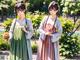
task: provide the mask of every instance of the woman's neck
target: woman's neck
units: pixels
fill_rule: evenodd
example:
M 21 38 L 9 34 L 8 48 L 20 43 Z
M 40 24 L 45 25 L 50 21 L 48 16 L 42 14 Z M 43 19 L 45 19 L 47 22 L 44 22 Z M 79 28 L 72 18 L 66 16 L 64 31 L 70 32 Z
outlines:
M 25 17 L 20 17 L 19 20 L 21 21 L 25 19 Z
M 20 21 L 24 20 L 26 18 L 19 18 Z
M 57 16 L 56 15 L 52 16 L 54 15 L 50 15 L 50 17 L 53 21 Z

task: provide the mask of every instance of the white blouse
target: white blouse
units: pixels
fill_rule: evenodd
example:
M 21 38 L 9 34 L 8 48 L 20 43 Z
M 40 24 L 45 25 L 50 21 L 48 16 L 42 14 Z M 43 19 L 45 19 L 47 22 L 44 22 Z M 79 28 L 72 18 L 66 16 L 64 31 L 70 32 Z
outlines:
M 46 24 L 49 24 L 53 26 L 54 25 L 54 21 L 56 20 L 53 20 L 49 17 Z

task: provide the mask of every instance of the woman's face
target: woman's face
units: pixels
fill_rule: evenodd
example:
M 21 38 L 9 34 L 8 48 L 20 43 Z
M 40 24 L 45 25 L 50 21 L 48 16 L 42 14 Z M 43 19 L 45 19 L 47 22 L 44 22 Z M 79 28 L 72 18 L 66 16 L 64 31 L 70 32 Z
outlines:
M 55 16 L 58 11 L 59 10 L 49 9 L 49 11 L 50 15 Z
M 25 10 L 17 10 L 17 14 L 19 18 L 24 18 L 25 16 Z

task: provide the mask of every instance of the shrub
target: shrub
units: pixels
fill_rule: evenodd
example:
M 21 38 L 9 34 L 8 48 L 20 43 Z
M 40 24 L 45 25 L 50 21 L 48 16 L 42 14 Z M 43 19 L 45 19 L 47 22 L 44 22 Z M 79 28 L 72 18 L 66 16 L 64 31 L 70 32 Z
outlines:
M 79 44 L 80 44 L 78 37 L 79 36 L 80 36 L 80 35 L 73 36 L 74 35 L 70 36 L 70 34 L 75 26 L 74 27 L 73 21 L 66 18 L 64 18 L 60 17 L 60 19 L 62 23 L 63 28 L 63 32 L 62 36 L 60 40 L 60 55 L 62 55 L 66 57 L 71 57 L 77 55 L 79 52 L 80 48 Z
M 37 11 L 36 12 L 32 14 L 30 13 L 31 12 L 27 13 L 26 17 L 32 21 L 33 26 L 34 30 L 33 37 L 31 38 L 36 39 L 38 39 L 39 35 L 38 29 L 41 21 L 44 16 L 44 13 L 41 13 Z
M 32 21 L 33 25 L 33 26 L 36 30 L 39 26 L 41 21 L 44 16 L 44 13 L 40 13 L 39 11 L 35 11 L 35 13 L 33 13 L 33 14 L 29 12 L 29 13 L 26 14 L 26 18 L 30 19 Z
M 32 41 L 31 45 L 32 47 L 32 51 L 33 53 L 37 53 L 37 46 L 36 41 Z
M 0 32 L 0 51 L 3 51 L 11 49 L 10 48 L 9 42 L 3 39 L 3 35 L 4 31 L 2 32 Z
M 6 43 L 1 43 L 0 45 L 0 49 L 1 51 L 10 50 L 10 45 Z
M 6 31 L 9 31 L 10 27 L 11 24 L 13 19 L 11 18 L 6 19 L 3 23 L 4 28 L 5 26 Z
M 10 48 L 10 46 L 8 42 L 9 41 L 4 40 L 1 35 L 0 38 L 0 51 L 7 50 L 11 49 Z

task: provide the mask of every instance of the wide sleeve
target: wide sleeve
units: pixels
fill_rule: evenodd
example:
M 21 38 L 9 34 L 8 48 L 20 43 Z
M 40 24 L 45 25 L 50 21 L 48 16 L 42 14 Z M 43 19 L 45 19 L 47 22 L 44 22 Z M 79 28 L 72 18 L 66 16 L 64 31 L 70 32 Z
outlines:
M 26 33 L 26 39 L 31 39 L 31 38 L 33 34 L 33 28 L 32 23 L 29 19 L 27 22 L 28 26 L 28 29 Z
M 61 36 L 62 32 L 62 28 L 61 24 L 59 20 L 57 20 L 55 26 L 56 24 L 57 32 L 53 34 L 52 33 L 51 40 L 53 42 L 55 42 L 59 40 Z
M 46 33 L 43 29 L 43 26 L 46 21 L 47 17 L 46 15 L 41 22 L 38 30 L 40 34 L 39 39 L 40 40 L 44 40 L 46 35 Z
M 44 17 L 40 24 L 39 29 L 38 28 L 39 33 L 44 34 L 45 34 L 45 31 L 43 29 L 43 24 L 45 23 L 45 19 L 47 19 L 47 17 Z
M 16 20 L 15 18 L 12 22 L 11 27 L 10 25 L 9 36 L 9 40 L 12 39 L 13 33 L 14 25 L 16 21 Z

